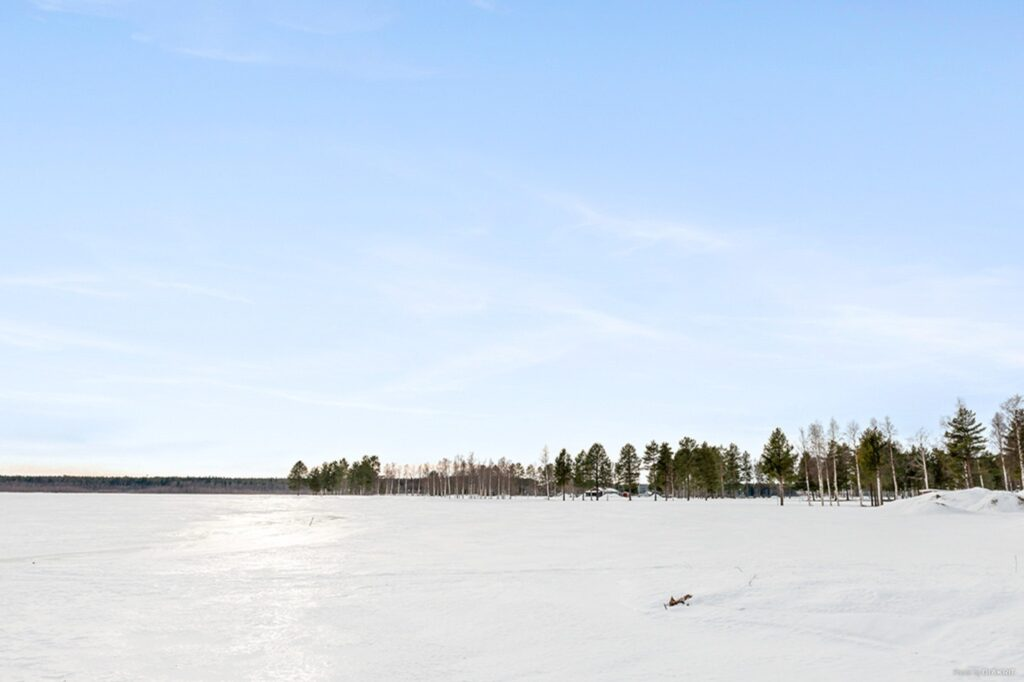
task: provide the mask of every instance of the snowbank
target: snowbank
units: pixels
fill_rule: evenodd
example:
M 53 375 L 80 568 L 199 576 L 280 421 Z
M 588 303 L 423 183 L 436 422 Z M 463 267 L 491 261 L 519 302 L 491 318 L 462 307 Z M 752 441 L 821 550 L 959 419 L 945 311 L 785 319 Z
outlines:
M 914 514 L 941 513 L 949 511 L 988 513 L 1015 513 L 1024 512 L 1024 500 L 1019 493 L 991 490 L 977 487 L 972 489 L 951 491 L 943 490 L 931 491 L 912 498 L 893 502 L 884 507 L 901 513 Z

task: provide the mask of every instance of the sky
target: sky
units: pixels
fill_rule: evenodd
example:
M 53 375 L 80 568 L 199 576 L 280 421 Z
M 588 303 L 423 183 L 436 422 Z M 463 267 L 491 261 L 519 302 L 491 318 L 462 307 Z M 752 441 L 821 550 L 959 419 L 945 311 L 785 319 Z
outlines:
M 1024 391 L 1024 2 L 731 3 L 447 1 L 429 2 L 159 2 L 148 0 L 14 0 L 0 8 L 0 473 L 284 475 L 293 463 L 376 455 L 383 461 L 420 464 L 460 454 L 536 463 L 544 447 L 578 452 L 597 440 L 615 456 L 625 442 L 702 440 L 737 444 L 757 456 L 774 426 L 791 435 L 810 423 L 891 417 L 904 438 L 924 427 L 934 439 L 960 397 L 986 422 L 1003 399 Z

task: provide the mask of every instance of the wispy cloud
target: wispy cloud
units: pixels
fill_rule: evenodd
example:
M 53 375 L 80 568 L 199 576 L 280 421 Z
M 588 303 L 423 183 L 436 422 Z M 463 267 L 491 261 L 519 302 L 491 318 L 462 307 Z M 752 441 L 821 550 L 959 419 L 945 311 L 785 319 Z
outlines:
M 54 327 L 20 323 L 13 321 L 0 320 L 0 344 L 41 351 L 57 351 L 73 348 L 79 348 L 109 352 L 131 354 L 143 354 L 143 350 L 136 346 L 96 335 Z
M 168 289 L 182 292 L 186 294 L 211 298 L 229 302 L 249 304 L 253 304 L 253 299 L 227 291 L 186 282 L 157 280 L 142 280 L 143 284 L 155 288 Z
M 214 4 L 185 0 L 169 3 L 140 0 L 34 0 L 35 7 L 45 12 L 93 16 L 117 20 L 128 27 L 128 36 L 134 41 L 185 57 L 243 65 L 270 65 L 329 71 L 352 78 L 372 80 L 418 80 L 436 75 L 436 69 L 407 63 L 393 50 L 386 53 L 367 47 L 364 42 L 340 41 L 337 37 L 352 34 L 370 34 L 385 29 L 395 21 L 397 14 L 392 10 L 330 3 L 251 3 L 238 0 Z
M 175 376 L 155 377 L 135 376 L 105 377 L 100 383 L 125 384 L 137 384 L 157 386 L 201 386 L 239 392 L 305 405 L 320 407 L 419 416 L 435 416 L 456 414 L 451 412 L 422 406 L 398 405 L 357 398 L 342 397 L 313 391 L 276 386 L 259 385 L 242 382 L 199 376 Z
M 172 51 L 191 57 L 202 59 L 241 64 L 269 64 L 277 61 L 271 55 L 252 52 L 243 53 L 220 48 L 174 47 Z
M 0 287 L 36 289 L 100 298 L 125 299 L 138 297 L 140 288 L 173 290 L 187 295 L 205 297 L 233 303 L 253 304 L 253 299 L 228 291 L 195 283 L 173 280 L 125 275 L 104 276 L 87 274 L 41 274 L 0 277 Z
M 689 250 L 704 251 L 715 251 L 724 249 L 732 245 L 731 241 L 722 234 L 675 221 L 623 218 L 607 214 L 582 201 L 576 200 L 559 200 L 558 203 L 575 215 L 578 221 L 576 227 L 600 232 L 632 242 L 635 248 L 639 248 L 659 244 L 665 244 Z
M 61 406 L 88 407 L 108 405 L 114 402 L 109 396 L 88 394 L 56 392 L 9 390 L 0 390 L 0 401 L 19 404 L 39 404 L 49 406 Z
M 542 306 L 549 312 L 575 319 L 583 323 L 588 329 L 588 333 L 598 332 L 606 335 L 642 337 L 652 339 L 658 339 L 665 338 L 665 334 L 656 326 L 636 322 L 599 310 L 575 306 Z
M 70 274 L 16 276 L 0 277 L 0 287 L 11 287 L 40 289 L 101 298 L 124 298 L 125 294 L 110 287 L 110 283 L 103 278 L 91 275 Z
M 32 4 L 40 10 L 48 12 L 58 12 L 91 15 L 97 14 L 107 16 L 130 3 L 125 0 L 32 0 Z
M 837 306 L 831 315 L 820 318 L 816 324 L 836 335 L 856 343 L 870 343 L 897 351 L 904 350 L 920 359 L 948 365 L 948 356 L 965 356 L 973 359 L 984 358 L 1009 367 L 1024 367 L 1024 333 L 1018 327 L 996 321 L 987 321 L 956 316 L 918 314 L 876 307 L 852 306 Z

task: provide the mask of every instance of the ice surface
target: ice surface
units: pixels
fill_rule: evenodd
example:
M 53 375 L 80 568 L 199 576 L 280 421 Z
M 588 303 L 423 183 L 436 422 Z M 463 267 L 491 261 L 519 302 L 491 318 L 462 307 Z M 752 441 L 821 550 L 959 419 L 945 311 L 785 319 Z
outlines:
M 789 680 L 811 676 L 834 680 L 935 680 L 972 665 L 1024 668 L 1024 514 L 899 513 L 899 504 L 876 510 L 845 504 L 839 509 L 764 501 L 597 501 L 251 496 L 0 494 L 0 679 L 119 680 L 316 680 L 608 680 L 612 679 Z M 694 594 L 691 606 L 663 607 L 670 595 Z

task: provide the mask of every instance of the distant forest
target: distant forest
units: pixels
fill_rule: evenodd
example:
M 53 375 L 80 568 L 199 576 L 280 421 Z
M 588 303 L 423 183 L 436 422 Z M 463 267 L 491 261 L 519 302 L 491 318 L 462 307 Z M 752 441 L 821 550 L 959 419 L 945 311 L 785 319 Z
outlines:
M 0 476 L 0 492 L 92 492 L 137 493 L 260 494 L 288 493 L 287 480 L 282 478 L 172 477 L 118 477 L 96 476 Z
M 1024 483 L 1024 398 L 1015 396 L 1004 402 L 987 427 L 959 400 L 952 416 L 942 420 L 943 434 L 934 440 L 923 430 L 901 440 L 895 424 L 887 417 L 880 421 L 872 419 L 865 429 L 852 421 L 842 428 L 833 418 L 827 426 L 815 421 L 791 438 L 778 428 L 771 433 L 759 458 L 732 445 L 716 445 L 686 437 L 674 444 L 652 440 L 639 451 L 630 443 L 623 445 L 614 463 L 602 444 L 595 443 L 574 455 L 564 449 L 552 457 L 545 446 L 538 462 L 525 465 L 505 458 L 484 461 L 471 454 L 424 464 L 382 464 L 377 456 L 329 461 L 309 469 L 300 459 L 285 478 L 46 476 L 0 476 L 0 492 L 86 492 L 268 494 L 295 493 L 377 495 L 420 495 L 454 497 L 571 496 L 597 496 L 616 491 L 626 494 L 651 493 L 663 498 L 778 496 L 781 504 L 787 495 L 804 494 L 809 502 L 838 504 L 852 499 L 875 506 L 931 488 L 979 487 L 1019 491 Z
M 714 445 L 684 436 L 677 445 L 651 440 L 640 453 L 632 443 L 623 445 L 614 463 L 603 445 L 596 443 L 574 455 L 564 449 L 552 458 L 546 446 L 537 463 L 525 464 L 506 459 L 480 461 L 471 454 L 419 465 L 381 464 L 377 456 L 365 456 L 350 463 L 345 459 L 325 462 L 311 469 L 301 460 L 294 463 L 288 475 L 288 488 L 297 493 L 307 490 L 315 494 L 414 495 L 457 497 L 567 496 L 598 497 L 607 492 L 639 493 L 641 473 L 646 473 L 646 491 L 664 498 L 778 496 L 781 504 L 789 494 L 803 493 L 809 502 L 837 504 L 855 497 L 859 504 L 878 505 L 928 489 L 980 487 L 1019 491 L 1024 483 L 1024 399 L 1017 394 L 1003 403 L 987 428 L 961 400 L 957 402 L 954 414 L 940 421 L 944 432 L 935 441 L 922 429 L 902 441 L 892 419 L 872 420 L 865 429 L 852 420 L 843 429 L 834 418 L 826 425 L 814 421 L 792 440 L 780 429 L 774 429 L 757 460 L 734 444 Z

